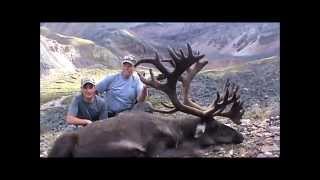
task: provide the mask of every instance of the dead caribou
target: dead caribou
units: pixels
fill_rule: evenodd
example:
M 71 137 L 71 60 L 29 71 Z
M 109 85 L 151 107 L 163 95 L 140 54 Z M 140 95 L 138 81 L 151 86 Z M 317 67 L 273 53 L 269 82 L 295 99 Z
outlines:
M 243 135 L 232 128 L 221 123 L 214 119 L 215 116 L 221 116 L 229 118 L 236 124 L 241 124 L 240 120 L 244 112 L 238 93 L 239 87 L 228 81 L 225 85 L 223 97 L 217 92 L 216 97 L 208 107 L 203 107 L 190 100 L 189 93 L 190 84 L 194 76 L 209 62 L 205 61 L 200 61 L 204 56 L 198 52 L 194 53 L 189 44 L 187 44 L 188 52 L 187 57 L 180 48 L 180 54 L 173 49 L 169 49 L 171 60 L 160 60 L 157 52 L 154 59 L 142 59 L 137 62 L 135 66 L 145 63 L 153 64 L 161 73 L 156 78 L 150 68 L 150 79 L 147 79 L 143 76 L 139 74 L 141 80 L 146 84 L 165 93 L 170 98 L 173 107 L 163 104 L 168 110 L 163 110 L 152 108 L 154 112 L 159 112 L 161 114 L 132 111 L 130 112 L 123 112 L 116 116 L 105 121 L 97 121 L 75 132 L 62 135 L 55 142 L 50 152 L 48 157 L 180 157 L 185 156 L 185 153 L 195 155 L 194 149 L 200 147 L 219 144 L 240 143 L 243 141 Z M 179 111 L 195 116 L 188 118 L 182 119 L 164 118 L 161 113 L 173 113 Z M 178 99 L 176 87 L 179 80 L 182 84 L 182 88 L 183 102 Z M 160 62 L 169 62 L 173 68 L 171 71 Z M 231 107 L 226 113 L 225 110 L 229 104 Z

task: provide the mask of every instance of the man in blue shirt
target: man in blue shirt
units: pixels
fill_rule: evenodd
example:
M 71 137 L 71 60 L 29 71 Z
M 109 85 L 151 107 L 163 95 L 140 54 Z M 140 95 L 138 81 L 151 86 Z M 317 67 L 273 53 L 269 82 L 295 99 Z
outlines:
M 136 72 L 134 72 L 135 68 L 134 69 L 135 60 L 132 58 L 127 58 L 122 61 L 122 71 L 116 74 L 107 76 L 96 85 L 96 89 L 99 94 L 106 92 L 105 100 L 108 108 L 109 116 L 110 118 L 120 112 L 132 109 L 135 104 L 144 102 L 148 93 L 147 86 L 143 84 Z

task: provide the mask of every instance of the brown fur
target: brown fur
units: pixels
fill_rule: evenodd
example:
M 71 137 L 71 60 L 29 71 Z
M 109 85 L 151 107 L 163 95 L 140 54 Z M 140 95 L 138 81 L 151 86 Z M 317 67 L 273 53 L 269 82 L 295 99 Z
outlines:
M 194 118 L 179 120 L 164 118 L 158 115 L 142 112 L 124 112 L 115 117 L 105 120 L 95 122 L 73 133 L 63 135 L 57 139 L 48 157 L 170 157 L 192 155 L 194 156 L 193 149 L 206 146 L 222 143 L 240 143 L 243 139 L 241 135 L 231 128 L 215 121 L 208 123 L 206 132 L 199 139 L 193 139 L 193 135 L 196 125 L 200 122 L 200 118 Z

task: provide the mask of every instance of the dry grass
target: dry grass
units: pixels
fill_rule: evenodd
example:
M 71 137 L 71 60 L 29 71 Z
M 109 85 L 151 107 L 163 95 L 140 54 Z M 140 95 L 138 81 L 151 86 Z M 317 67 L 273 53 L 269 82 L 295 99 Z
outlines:
M 97 68 L 99 69 L 83 69 L 75 73 L 62 73 L 57 72 L 54 74 L 49 77 L 51 78 L 46 78 L 40 79 L 40 105 L 41 105 L 49 101 L 57 99 L 63 96 L 66 96 L 71 95 L 77 92 L 79 92 L 80 88 L 80 84 L 81 78 L 85 76 L 89 76 L 93 78 L 97 81 L 101 80 L 106 75 L 118 72 L 118 70 L 116 70 Z M 65 103 L 70 99 L 66 98 Z

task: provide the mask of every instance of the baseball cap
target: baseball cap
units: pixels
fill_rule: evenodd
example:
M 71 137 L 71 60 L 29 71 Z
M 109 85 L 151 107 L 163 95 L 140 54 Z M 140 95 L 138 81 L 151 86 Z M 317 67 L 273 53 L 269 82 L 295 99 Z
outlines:
M 86 77 L 84 78 L 82 78 L 81 81 L 81 86 L 82 88 L 85 84 L 89 83 L 95 85 L 95 83 L 94 79 Z
M 134 65 L 136 63 L 136 59 L 135 61 L 134 56 L 130 55 L 129 56 L 125 56 L 122 61 L 122 64 L 127 63 L 132 64 L 130 65 Z

